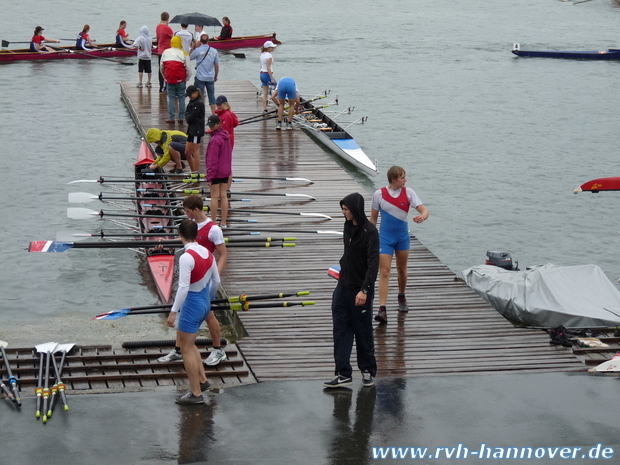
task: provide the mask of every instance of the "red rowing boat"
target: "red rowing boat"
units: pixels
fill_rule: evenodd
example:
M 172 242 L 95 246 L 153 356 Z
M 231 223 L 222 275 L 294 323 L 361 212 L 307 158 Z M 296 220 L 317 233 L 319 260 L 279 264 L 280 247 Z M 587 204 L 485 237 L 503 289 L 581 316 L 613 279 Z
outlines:
M 161 300 L 165 304 L 170 303 L 172 290 L 175 253 L 175 249 L 170 247 L 159 249 L 154 247 L 146 249 L 146 256 L 150 272 Z M 150 176 L 145 181 L 141 180 L 146 178 L 141 172 L 154 161 L 150 148 L 146 142 L 142 141 L 137 160 L 135 164 L 136 189 L 145 189 L 162 190 L 167 188 L 167 181 L 158 180 Z M 137 191 L 136 196 L 146 199 L 136 201 L 137 210 L 140 215 L 159 215 L 166 216 L 170 214 L 157 208 L 157 205 L 163 205 L 168 203 L 168 197 L 162 193 Z M 151 238 L 156 246 L 159 240 L 175 239 L 172 221 L 168 218 L 139 218 L 139 224 L 141 233 L 164 232 L 172 233 L 170 237 L 164 237 Z
M 95 50 L 79 50 L 74 46 L 63 47 L 51 46 L 59 51 L 46 53 L 38 52 L 33 52 L 28 49 L 6 49 L 0 50 L 0 62 L 66 59 L 86 59 L 101 58 L 132 57 L 136 57 L 136 50 L 127 48 L 117 48 L 116 44 L 98 44 L 99 49 Z M 272 34 L 237 37 L 231 39 L 220 41 L 213 40 L 209 42 L 212 47 L 219 50 L 229 50 L 241 48 L 260 48 L 268 39 L 277 45 L 282 43 L 276 39 L 276 32 Z
M 607 177 L 605 178 L 600 178 L 589 181 L 583 184 L 579 187 L 574 190 L 575 195 L 580 192 L 589 191 L 595 193 L 602 191 L 616 191 L 620 190 L 620 177 Z

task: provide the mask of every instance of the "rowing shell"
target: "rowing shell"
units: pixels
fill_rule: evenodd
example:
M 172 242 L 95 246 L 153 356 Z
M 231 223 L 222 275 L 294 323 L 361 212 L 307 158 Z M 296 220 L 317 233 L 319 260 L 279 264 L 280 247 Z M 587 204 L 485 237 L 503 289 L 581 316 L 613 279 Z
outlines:
M 600 178 L 589 181 L 583 184 L 579 187 L 574 190 L 575 195 L 576 193 L 588 191 L 595 193 L 602 191 L 615 191 L 620 190 L 620 177 L 609 177 L 605 178 Z
M 155 179 L 151 175 L 147 177 L 141 173 L 154 161 L 149 145 L 143 140 L 138 154 L 138 158 L 135 164 L 136 190 L 136 196 L 145 200 L 135 200 L 138 215 L 151 215 L 155 214 L 168 215 L 160 209 L 157 209 L 157 205 L 166 205 L 168 197 L 165 192 L 148 192 L 152 190 L 168 190 L 168 181 Z M 160 298 L 164 304 L 170 303 L 173 283 L 174 259 L 174 248 L 146 248 L 146 259 Z M 140 233 L 169 232 L 171 236 L 160 236 L 162 240 L 168 240 L 175 239 L 172 227 L 174 222 L 169 218 L 160 218 L 144 217 L 138 219 Z M 152 238 L 155 246 L 160 238 Z
M 300 111 L 311 111 L 312 123 L 307 123 L 301 124 L 301 128 L 312 138 L 327 149 L 353 165 L 367 174 L 375 177 L 378 173 L 377 163 L 372 161 L 364 152 L 350 134 L 319 109 L 313 106 L 311 102 L 301 99 Z

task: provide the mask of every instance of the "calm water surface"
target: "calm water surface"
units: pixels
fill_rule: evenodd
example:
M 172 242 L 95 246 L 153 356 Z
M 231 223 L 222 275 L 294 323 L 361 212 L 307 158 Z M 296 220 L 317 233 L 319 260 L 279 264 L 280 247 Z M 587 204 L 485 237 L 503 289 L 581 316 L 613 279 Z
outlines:
M 575 6 L 551 0 L 449 2 L 445 0 L 397 1 L 343 0 L 329 6 L 322 2 L 291 3 L 287 17 L 245 1 L 203 10 L 217 17 L 230 16 L 236 35 L 276 32 L 284 44 L 275 51 L 275 75 L 295 77 L 303 94 L 313 95 L 329 88 L 344 106 L 355 106 L 354 117 L 369 116 L 367 124 L 350 129 L 369 157 L 378 158 L 383 171 L 395 163 L 407 168 L 409 181 L 431 212 L 430 220 L 413 231 L 454 272 L 483 262 L 486 250 L 508 250 L 523 265 L 551 262 L 560 265 L 595 263 L 615 282 L 620 276 L 620 265 L 617 261 L 620 195 L 613 193 L 572 195 L 572 189 L 591 178 L 620 175 L 617 159 L 617 110 L 620 106 L 617 88 L 620 63 L 516 58 L 509 51 L 515 41 L 530 49 L 599 50 L 620 46 L 616 31 L 620 10 L 613 0 L 598 0 Z M 120 98 L 119 81 L 136 80 L 136 67 L 119 66 L 102 60 L 0 65 L 0 133 L 5 170 L 0 187 L 2 193 L 0 339 L 33 344 L 52 339 L 84 343 L 133 339 L 167 332 L 159 318 L 123 319 L 118 325 L 93 323 L 87 318 L 102 311 L 158 301 L 136 272 L 138 261 L 133 251 L 109 250 L 51 255 L 25 253 L 29 241 L 54 238 L 63 229 L 97 230 L 97 222 L 69 220 L 65 214 L 68 192 L 98 189 L 65 184 L 71 180 L 129 173 L 140 139 Z M 86 22 L 98 42 L 111 42 L 119 20 L 126 20 L 132 38 L 144 23 L 154 32 L 161 10 L 176 14 L 197 10 L 192 2 L 134 2 L 109 1 L 105 5 L 81 4 L 60 0 L 53 7 L 33 13 L 27 4 L 5 5 L 0 23 L 1 39 L 27 42 L 37 24 L 52 38 L 73 38 Z M 221 80 L 257 80 L 258 50 L 250 50 L 245 61 L 222 55 Z M 383 175 L 371 180 L 355 173 L 367 195 L 385 183 Z M 13 18 L 29 18 L 27 24 Z

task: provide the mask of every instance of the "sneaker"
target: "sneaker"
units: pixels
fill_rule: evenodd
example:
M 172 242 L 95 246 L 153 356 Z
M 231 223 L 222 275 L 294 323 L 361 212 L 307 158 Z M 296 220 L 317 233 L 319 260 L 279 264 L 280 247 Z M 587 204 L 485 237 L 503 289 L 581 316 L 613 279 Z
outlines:
M 146 84 L 147 89 L 148 88 L 151 88 L 152 86 L 152 85 L 150 82 Z
M 407 312 L 410 310 L 409 309 L 405 295 L 398 295 L 398 311 L 401 312 Z
M 289 130 L 293 130 L 293 126 L 292 123 L 288 122 L 290 123 L 287 123 L 286 129 Z
M 142 83 L 138 83 L 136 87 L 138 88 L 142 88 L 143 86 L 143 84 Z
M 281 130 L 282 128 L 282 124 L 281 122 L 277 122 L 276 126 L 276 130 Z
M 263 116 L 267 116 L 268 114 L 268 110 L 264 109 L 266 110 L 263 110 Z
M 203 404 L 204 402 L 204 398 L 202 394 L 199 396 L 194 396 L 191 391 L 188 391 L 188 392 L 181 396 L 176 398 L 175 402 L 179 404 Z
M 329 381 L 324 383 L 323 386 L 326 388 L 338 388 L 343 386 L 347 386 L 352 384 L 352 378 L 350 377 L 345 377 L 340 375 L 336 375 L 333 379 Z
M 177 122 L 181 124 L 182 124 L 186 121 L 183 119 L 178 119 Z
M 220 348 L 218 349 L 213 349 L 207 359 L 204 361 L 205 365 L 210 366 L 214 366 L 218 365 L 221 361 L 227 360 L 227 356 L 224 350 L 225 349 Z
M 384 306 L 380 306 L 377 314 L 374 319 L 380 323 L 381 324 L 386 324 L 387 322 L 387 316 L 386 307 Z
M 170 353 L 157 359 L 158 361 L 159 362 L 164 363 L 176 361 L 179 361 L 183 359 L 182 354 L 179 353 L 178 354 L 174 348 Z
M 200 383 L 200 388 L 202 392 L 206 391 L 211 387 L 211 383 L 208 380 L 203 383 Z
M 372 375 L 368 371 L 364 371 L 363 373 L 362 371 L 362 385 L 365 387 L 372 387 L 374 384 L 374 379 Z
M 169 172 L 172 174 L 182 174 L 184 173 L 183 169 L 179 168 L 176 168 L 172 170 Z

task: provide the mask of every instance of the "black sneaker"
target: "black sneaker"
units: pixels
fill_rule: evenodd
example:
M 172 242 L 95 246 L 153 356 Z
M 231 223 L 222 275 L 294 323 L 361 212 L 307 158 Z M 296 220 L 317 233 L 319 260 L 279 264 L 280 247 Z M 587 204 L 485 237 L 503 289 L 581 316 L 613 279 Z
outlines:
M 374 379 L 372 375 L 368 371 L 364 371 L 363 373 L 362 371 L 362 385 L 365 387 L 372 387 L 374 384 Z
M 208 380 L 203 383 L 200 383 L 200 386 L 201 392 L 207 391 L 211 387 L 211 383 Z
M 204 402 L 204 398 L 202 394 L 199 396 L 194 396 L 191 391 L 188 391 L 188 392 L 181 396 L 176 398 L 175 402 L 179 404 L 203 404 Z
M 384 306 L 380 306 L 377 314 L 374 319 L 380 323 L 381 324 L 387 324 L 387 314 L 386 307 Z
M 401 312 L 408 312 L 409 310 L 408 303 L 407 305 L 407 300 L 404 294 L 402 295 L 398 294 L 398 311 Z
M 352 384 L 352 378 L 350 377 L 346 377 L 339 375 L 337 375 L 331 380 L 322 384 L 327 388 L 337 388 L 350 385 Z

